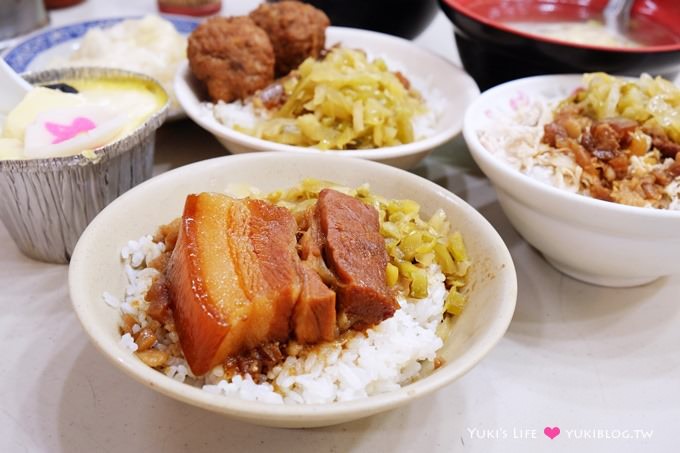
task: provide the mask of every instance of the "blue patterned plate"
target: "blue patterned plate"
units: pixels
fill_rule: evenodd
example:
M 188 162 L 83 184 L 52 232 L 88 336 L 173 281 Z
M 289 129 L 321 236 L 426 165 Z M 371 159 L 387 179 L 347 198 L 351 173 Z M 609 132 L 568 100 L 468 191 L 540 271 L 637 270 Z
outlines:
M 16 72 L 21 73 L 46 69 L 58 58 L 66 58 L 78 48 L 80 40 L 88 30 L 95 28 L 107 28 L 128 19 L 139 19 L 143 16 L 126 16 L 85 21 L 62 26 L 43 29 L 28 35 L 5 50 L 1 55 L 5 60 Z M 172 15 L 161 15 L 161 17 L 171 22 L 180 34 L 189 35 L 198 25 L 200 21 L 194 18 Z M 186 117 L 183 110 L 178 106 L 172 106 L 168 116 L 169 121 Z
M 138 19 L 143 16 L 120 17 L 85 21 L 62 26 L 43 29 L 29 35 L 6 50 L 3 55 L 4 60 L 17 72 L 21 73 L 32 70 L 44 69 L 43 65 L 47 63 L 46 56 L 65 56 L 66 53 L 71 52 L 77 47 L 78 40 L 89 30 L 93 28 L 106 28 L 128 19 Z M 191 33 L 200 22 L 196 19 L 182 16 L 160 15 L 165 19 L 171 22 L 180 33 L 187 35 Z

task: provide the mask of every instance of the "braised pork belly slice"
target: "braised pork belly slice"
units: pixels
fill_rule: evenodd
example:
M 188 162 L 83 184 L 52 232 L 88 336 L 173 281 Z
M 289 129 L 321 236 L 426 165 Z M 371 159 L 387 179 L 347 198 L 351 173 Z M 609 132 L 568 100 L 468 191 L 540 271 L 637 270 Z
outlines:
M 321 232 L 315 203 L 307 210 L 298 226 L 302 233 L 298 242 L 299 255 L 302 261 L 319 276 L 323 283 L 330 287 L 336 287 L 338 283 L 337 277 L 328 267 L 325 262 L 323 256 L 323 250 L 325 246 L 325 238 Z
M 249 358 L 247 372 L 251 372 L 261 354 L 252 352 L 287 343 L 291 338 L 304 345 L 335 340 L 339 330 L 354 329 L 363 330 L 393 315 L 399 305 L 386 283 L 387 252 L 380 231 L 377 211 L 359 200 L 326 188 L 304 218 L 300 227 L 303 232 L 297 244 L 298 225 L 290 211 L 262 200 L 234 199 L 225 195 L 204 193 L 187 197 L 176 243 L 160 281 L 167 290 L 162 295 L 168 302 L 186 359 L 194 375 L 202 375 L 217 365 Z M 261 374 L 268 367 L 257 367 Z
M 333 340 L 337 336 L 336 313 L 336 293 L 327 287 L 316 272 L 309 266 L 307 262 L 303 262 L 300 267 L 300 272 L 302 280 L 302 289 L 293 313 L 292 324 L 296 340 L 303 344 L 312 344 L 320 342 Z
M 290 319 L 293 307 L 300 293 L 301 281 L 298 270 L 299 262 L 296 247 L 296 239 L 297 225 L 290 211 L 261 200 L 240 200 L 232 205 L 228 225 L 229 246 L 238 263 L 237 271 L 240 283 L 252 305 L 249 323 L 249 334 L 256 340 L 248 345 L 249 349 L 263 344 L 258 338 L 265 338 L 269 341 L 284 341 L 288 339 L 290 328 Z
M 300 293 L 301 283 L 295 237 L 297 226 L 289 211 L 258 200 L 237 200 L 221 194 L 204 193 L 187 197 L 176 246 L 166 269 L 166 278 L 173 315 L 184 354 L 193 373 L 200 376 L 229 357 L 268 343 L 287 340 L 292 309 Z
M 380 233 L 378 213 L 376 209 L 353 197 L 331 189 L 325 189 L 320 192 L 315 211 L 315 218 L 318 223 L 323 242 L 322 246 L 325 263 L 335 275 L 337 282 L 334 288 L 337 293 L 337 315 L 342 328 L 351 328 L 361 330 L 377 324 L 393 315 L 399 306 L 386 281 L 386 268 L 388 260 L 384 239 Z

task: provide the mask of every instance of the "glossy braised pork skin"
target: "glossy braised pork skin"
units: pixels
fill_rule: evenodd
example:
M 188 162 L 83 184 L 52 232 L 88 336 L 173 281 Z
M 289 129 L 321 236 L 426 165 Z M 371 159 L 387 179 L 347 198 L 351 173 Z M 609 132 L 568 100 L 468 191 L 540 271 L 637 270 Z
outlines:
M 289 211 L 258 200 L 236 200 L 224 195 L 204 193 L 187 197 L 177 242 L 166 271 L 171 307 L 184 354 L 194 374 L 201 375 L 230 356 L 236 355 L 263 344 L 287 340 L 289 331 L 288 322 L 301 288 L 298 267 L 295 237 L 297 226 Z
M 194 375 L 202 375 L 216 365 L 272 343 L 285 343 L 291 338 L 304 345 L 334 340 L 339 332 L 351 328 L 363 330 L 392 316 L 398 305 L 386 282 L 387 253 L 379 228 L 378 213 L 374 208 L 352 197 L 326 188 L 320 194 L 317 202 L 298 225 L 289 210 L 261 200 L 236 199 L 220 194 L 204 193 L 187 197 L 176 243 L 166 267 L 163 280 L 184 355 Z

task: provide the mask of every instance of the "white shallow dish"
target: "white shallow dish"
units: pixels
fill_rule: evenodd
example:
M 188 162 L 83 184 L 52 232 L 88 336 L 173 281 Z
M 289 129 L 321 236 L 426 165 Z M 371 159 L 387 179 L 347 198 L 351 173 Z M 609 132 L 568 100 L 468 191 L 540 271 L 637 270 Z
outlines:
M 87 228 L 77 245 L 69 268 L 69 287 L 74 308 L 84 329 L 96 347 L 113 363 L 134 378 L 153 389 L 178 400 L 247 422 L 278 427 L 310 427 L 336 424 L 367 416 L 405 404 L 456 380 L 481 360 L 504 334 L 514 313 L 517 289 L 515 270 L 507 248 L 491 225 L 476 211 L 455 195 L 435 184 L 415 175 L 387 166 L 363 160 L 329 156 L 271 153 L 256 153 L 213 159 L 186 166 L 158 176 L 126 193 L 102 211 Z M 457 320 L 440 353 L 445 364 L 429 375 L 398 390 L 349 402 L 318 405 L 282 405 L 253 402 L 209 393 L 174 380 L 146 366 L 120 344 L 119 322 L 121 314 L 102 301 L 102 293 L 123 294 L 126 280 L 120 258 L 120 250 L 127 241 L 154 232 L 158 226 L 180 215 L 187 194 L 205 191 L 223 192 L 230 183 L 248 183 L 266 191 L 293 186 L 304 177 L 315 177 L 353 186 L 369 181 L 373 191 L 391 198 L 410 198 L 420 203 L 425 214 L 433 213 L 439 207 L 444 209 L 455 228 L 461 230 L 472 262 L 469 304 Z
M 123 21 L 133 19 L 139 19 L 143 16 L 121 16 L 83 21 L 61 26 L 41 29 L 17 41 L 3 51 L 2 56 L 10 67 L 18 73 L 34 72 L 51 68 L 53 61 L 67 58 L 79 48 L 80 40 L 91 28 L 108 28 Z M 175 15 L 158 15 L 172 23 L 180 34 L 189 35 L 200 23 L 199 19 Z M 167 119 L 173 120 L 186 117 L 182 109 L 171 108 Z
M 401 168 L 412 168 L 435 148 L 453 138 L 461 129 L 465 109 L 480 94 L 476 84 L 464 71 L 443 58 L 421 48 L 406 40 L 392 36 L 375 32 L 341 27 L 329 27 L 327 31 L 326 48 L 340 42 L 345 47 L 364 49 L 373 57 L 385 56 L 389 62 L 398 62 L 407 78 L 416 78 L 429 84 L 431 90 L 435 90 L 443 105 L 443 111 L 436 124 L 432 136 L 407 144 L 391 147 L 368 150 L 323 151 L 315 149 L 281 144 L 260 139 L 237 131 L 217 121 L 205 105 L 204 91 L 192 74 L 187 63 L 181 66 L 177 73 L 174 88 L 179 103 L 190 118 L 212 134 L 232 153 L 264 151 L 295 151 L 313 154 L 338 154 L 381 162 Z
M 473 158 L 495 186 L 500 204 L 513 225 L 526 240 L 540 251 L 553 266 L 567 275 L 592 284 L 615 287 L 626 287 L 646 284 L 662 276 L 680 273 L 680 212 L 636 207 L 607 202 L 582 195 L 572 193 L 538 181 L 516 170 L 484 148 L 478 137 L 479 131 L 494 127 L 494 121 L 487 113 L 510 105 L 513 97 L 542 95 L 549 99 L 563 99 L 582 84 L 582 75 L 550 75 L 525 78 L 500 85 L 485 92 L 468 110 L 465 117 L 464 136 Z

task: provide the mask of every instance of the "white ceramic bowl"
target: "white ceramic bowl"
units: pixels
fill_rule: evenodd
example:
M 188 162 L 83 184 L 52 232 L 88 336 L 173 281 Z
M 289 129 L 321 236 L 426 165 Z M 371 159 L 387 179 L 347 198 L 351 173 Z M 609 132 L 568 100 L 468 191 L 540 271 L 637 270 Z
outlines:
M 401 168 L 412 168 L 435 148 L 451 139 L 460 132 L 465 109 L 480 93 L 474 81 L 462 70 L 443 58 L 423 49 L 404 39 L 369 31 L 339 27 L 330 27 L 327 31 L 327 48 L 339 42 L 345 47 L 365 49 L 372 57 L 386 57 L 389 67 L 391 62 L 398 62 L 407 78 L 416 78 L 428 84 L 431 90 L 436 92 L 443 108 L 432 136 L 404 145 L 368 150 L 322 151 L 326 154 L 338 154 L 381 162 Z M 202 103 L 206 100 L 199 83 L 192 75 L 187 63 L 178 69 L 175 81 L 175 93 L 180 104 L 189 117 L 212 134 L 232 153 L 263 151 L 295 151 L 313 154 L 322 152 L 315 149 L 281 144 L 256 138 L 237 131 L 220 123 Z
M 680 272 L 680 212 L 633 207 L 604 201 L 566 191 L 538 181 L 516 170 L 486 150 L 479 141 L 478 132 L 494 127 L 495 120 L 488 116 L 487 112 L 506 107 L 521 93 L 528 96 L 539 95 L 554 99 L 564 98 L 581 85 L 582 77 L 578 75 L 552 75 L 526 78 L 506 83 L 486 91 L 466 112 L 464 127 L 464 136 L 474 160 L 495 186 L 501 206 L 513 225 L 526 240 L 540 251 L 551 264 L 564 273 L 577 279 L 602 286 L 623 287 L 642 285 L 663 276 Z
M 153 389 L 178 400 L 248 422 L 279 427 L 309 427 L 335 424 L 367 416 L 402 405 L 454 381 L 480 361 L 503 335 L 513 315 L 516 297 L 516 274 L 508 250 L 492 226 L 476 211 L 456 196 L 435 184 L 415 175 L 387 166 L 363 160 L 329 156 L 270 153 L 256 153 L 209 160 L 183 167 L 156 177 L 126 193 L 110 205 L 90 224 L 77 245 L 69 270 L 70 293 L 75 310 L 85 330 L 97 348 L 124 372 Z M 148 367 L 119 344 L 119 312 L 102 302 L 102 291 L 123 295 L 126 279 L 120 258 L 120 250 L 127 241 L 155 231 L 158 226 L 180 215 L 187 194 L 203 191 L 223 191 L 229 183 L 248 183 L 266 191 L 293 186 L 304 177 L 315 177 L 353 186 L 369 181 L 374 192 L 388 197 L 413 199 L 421 204 L 424 213 L 431 213 L 440 207 L 444 209 L 455 227 L 461 231 L 474 264 L 471 270 L 471 289 L 468 306 L 456 322 L 440 353 L 445 364 L 432 373 L 397 391 L 348 402 L 320 405 L 281 405 L 253 402 L 212 394 L 176 381 Z

